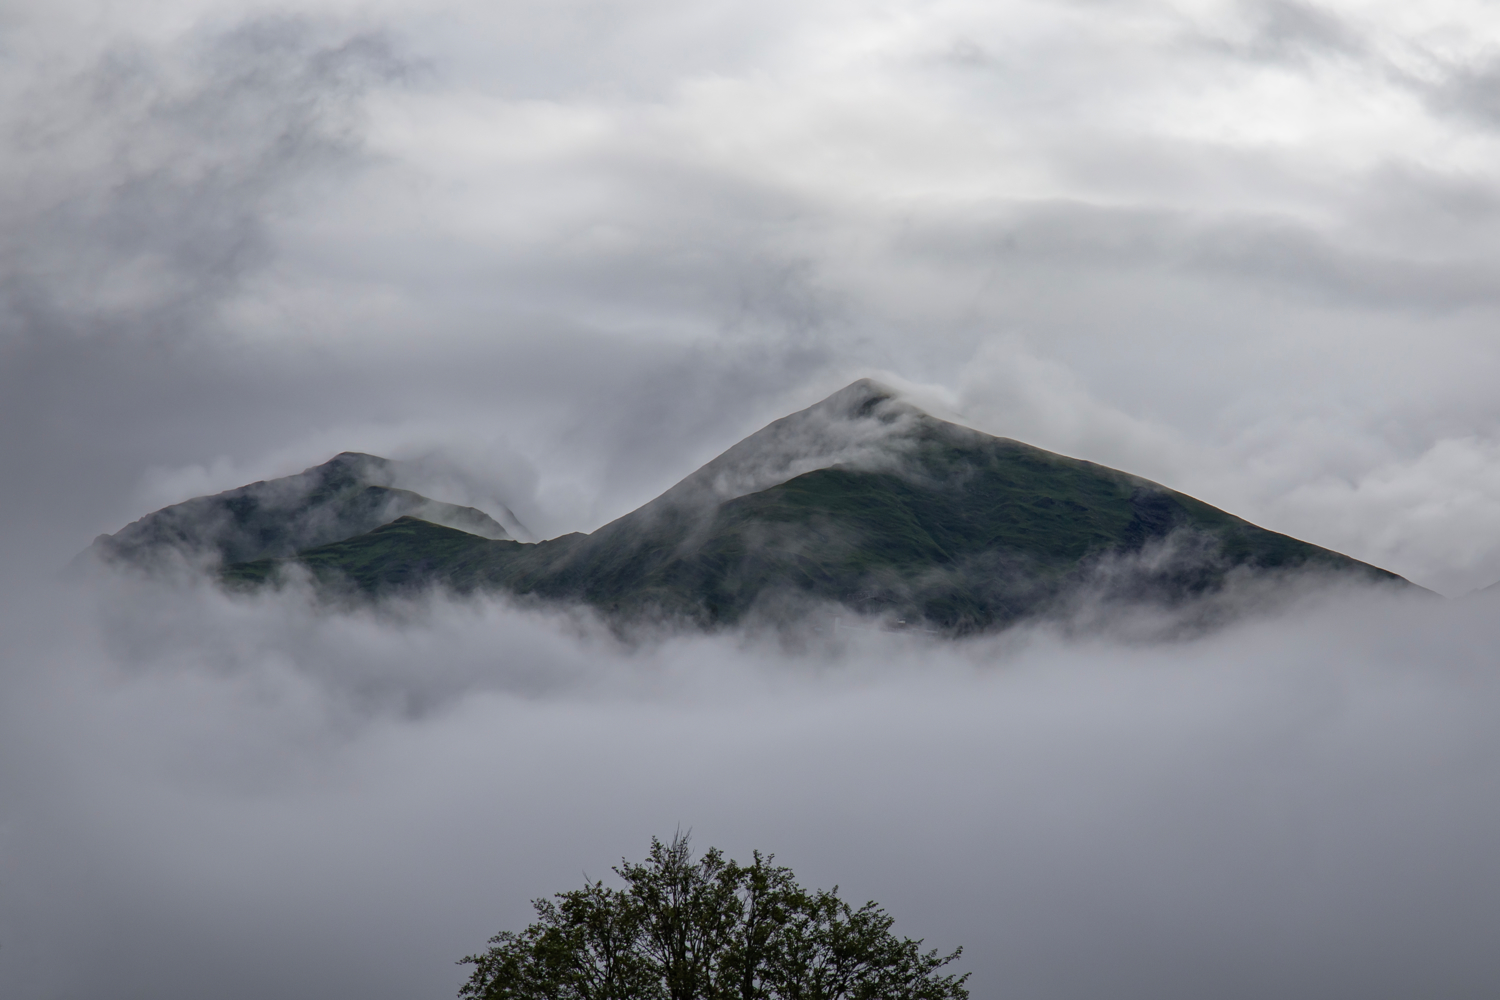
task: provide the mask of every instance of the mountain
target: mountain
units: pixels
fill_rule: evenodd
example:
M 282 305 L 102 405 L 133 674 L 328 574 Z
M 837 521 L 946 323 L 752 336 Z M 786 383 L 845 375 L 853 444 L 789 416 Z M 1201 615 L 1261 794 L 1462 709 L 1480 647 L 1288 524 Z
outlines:
M 414 514 L 359 535 L 303 549 L 294 557 L 324 582 L 342 581 L 368 594 L 382 594 L 438 585 L 461 591 L 491 590 L 591 605 L 612 616 L 662 615 L 710 626 L 735 623 L 760 614 L 779 618 L 826 605 L 953 633 L 991 628 L 1042 612 L 1082 590 L 1106 598 L 1175 603 L 1220 590 L 1235 575 L 1310 570 L 1410 587 L 1394 574 L 1255 525 L 1192 498 L 1134 476 L 936 419 L 874 381 L 861 380 L 807 409 L 774 422 L 721 455 L 651 502 L 590 534 L 572 534 L 534 544 L 479 538 Z M 226 581 L 245 587 L 273 578 L 286 555 L 244 561 L 225 569 Z
M 112 535 L 100 535 L 91 546 L 93 554 L 107 561 L 150 565 L 170 557 L 230 564 L 295 556 L 298 552 L 368 532 L 403 516 L 412 516 L 486 539 L 505 539 L 511 536 L 499 522 L 480 510 L 440 502 L 391 485 L 398 464 L 376 456 L 346 451 L 325 463 L 292 476 L 252 484 L 212 496 L 194 498 L 147 515 Z

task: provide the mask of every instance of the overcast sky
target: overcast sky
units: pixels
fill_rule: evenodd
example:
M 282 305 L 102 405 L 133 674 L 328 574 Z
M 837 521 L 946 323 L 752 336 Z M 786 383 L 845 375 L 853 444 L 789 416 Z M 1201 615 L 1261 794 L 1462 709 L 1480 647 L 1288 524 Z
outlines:
M 20 997 L 331 996 L 448 996 L 460 974 L 445 964 L 524 911 L 524 903 L 686 824 L 727 848 L 776 850 L 813 880 L 879 897 L 938 945 L 969 943 L 977 996 L 1148 997 L 1339 995 L 1329 983 L 1395 995 L 1446 968 L 1455 996 L 1494 991 L 1500 977 L 1473 935 L 1500 931 L 1496 835 L 1493 628 L 1483 599 L 1413 610 L 1356 599 L 1170 650 L 1057 640 L 952 651 L 855 647 L 790 658 L 757 642 L 674 640 L 647 654 L 493 605 L 425 608 L 402 620 L 325 620 L 288 601 L 236 604 L 205 594 L 52 591 L 51 575 L 90 540 L 164 504 L 299 470 L 347 449 L 447 462 L 451 501 L 508 505 L 539 536 L 592 528 L 641 504 L 765 422 L 872 374 L 972 426 L 1127 470 L 1456 597 L 1500 579 L 1500 14 L 1486 3 L 1107 2 L 510 2 L 167 0 L 143 3 L 0 1 L 0 439 L 7 765 L 0 772 L 0 986 Z M 671 754 L 703 744 L 690 778 L 669 778 Z

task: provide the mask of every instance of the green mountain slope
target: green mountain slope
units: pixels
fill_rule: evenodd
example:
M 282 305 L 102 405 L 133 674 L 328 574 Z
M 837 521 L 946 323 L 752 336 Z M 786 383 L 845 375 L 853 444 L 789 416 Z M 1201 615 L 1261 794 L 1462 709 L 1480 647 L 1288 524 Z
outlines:
M 734 623 L 760 612 L 783 617 L 829 601 L 860 612 L 955 631 L 989 628 L 1033 614 L 1085 586 L 1107 596 L 1171 603 L 1216 591 L 1235 572 L 1312 569 L 1410 586 L 1396 576 L 1334 552 L 1264 529 L 1182 494 L 1127 474 L 942 421 L 908 405 L 877 383 L 860 381 L 809 409 L 778 421 L 730 450 L 653 502 L 587 535 L 571 535 L 535 544 L 485 540 L 408 517 L 360 536 L 303 551 L 296 557 L 324 580 L 343 580 L 371 594 L 439 584 L 462 591 L 489 589 L 586 603 L 613 615 L 664 614 L 708 625 Z M 244 584 L 268 577 L 276 562 L 231 567 L 229 577 Z

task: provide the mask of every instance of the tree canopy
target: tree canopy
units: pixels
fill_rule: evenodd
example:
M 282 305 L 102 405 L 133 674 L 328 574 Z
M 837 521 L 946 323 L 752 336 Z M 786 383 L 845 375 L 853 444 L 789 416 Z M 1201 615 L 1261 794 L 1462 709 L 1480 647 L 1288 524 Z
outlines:
M 775 856 L 755 852 L 749 865 L 738 864 L 713 847 L 695 860 L 685 835 L 666 843 L 654 838 L 644 863 L 625 862 L 613 869 L 625 887 L 609 888 L 600 880 L 532 903 L 538 919 L 523 931 L 497 933 L 487 951 L 460 960 L 476 968 L 458 996 L 475 1000 L 967 1000 L 966 977 L 939 971 L 960 956 L 962 948 L 944 957 L 890 931 L 894 919 L 873 901 L 856 908 L 839 898 L 837 889 L 808 891 L 797 884 L 790 869 L 772 864 Z

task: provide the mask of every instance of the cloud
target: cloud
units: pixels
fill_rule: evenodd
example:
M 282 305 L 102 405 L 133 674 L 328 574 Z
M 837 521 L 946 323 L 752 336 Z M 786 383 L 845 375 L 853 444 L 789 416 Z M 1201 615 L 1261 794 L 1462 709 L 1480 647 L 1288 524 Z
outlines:
M 362 91 L 401 75 L 405 67 L 378 34 L 323 39 L 314 24 L 290 19 L 255 19 L 219 35 L 163 48 L 121 41 L 81 67 L 65 62 L 42 80 L 30 80 L 30 100 L 11 104 L 8 123 L 21 153 L 8 165 L 14 184 L 9 205 L 7 291 L 9 337 L 69 332 L 76 336 L 181 337 L 189 326 L 211 320 L 212 310 L 247 273 L 265 265 L 270 255 L 265 216 L 283 206 L 290 186 L 358 153 L 358 101 Z
M 537 616 L 490 602 L 418 605 L 339 617 L 316 613 L 289 592 L 246 602 L 212 590 L 17 594 L 30 624 L 8 638 L 5 735 L 5 983 L 13 995 L 96 992 L 111 983 L 130 996 L 449 995 L 463 975 L 451 962 L 495 930 L 525 920 L 527 898 L 569 887 L 680 825 L 736 854 L 772 849 L 807 881 L 886 903 L 905 932 L 966 949 L 976 996 L 1134 996 L 1407 994 L 1422 983 L 1441 995 L 1480 991 L 1497 981 L 1485 916 L 1496 894 L 1488 852 L 1500 820 L 1487 789 L 1496 753 L 1489 602 L 1406 601 L 1376 594 L 1331 595 L 1196 641 L 1144 645 L 1029 631 L 961 645 L 877 632 L 841 632 L 796 652 L 749 636 L 683 637 L 624 648 L 582 619 Z
M 152 446 L 141 441 L 180 435 L 184 407 L 234 408 L 246 398 L 223 390 L 226 370 L 244 361 L 211 346 L 224 333 L 217 311 L 274 253 L 267 220 L 295 203 L 297 190 L 326 172 L 351 169 L 359 162 L 357 127 L 359 94 L 399 73 L 401 64 L 378 34 L 328 35 L 312 22 L 255 18 L 224 32 L 159 44 L 118 37 L 102 50 L 84 46 L 82 59 L 46 38 L 53 59 L 22 59 L 7 67 L 3 126 L 15 141 L 16 156 L 8 158 L 0 289 L 0 378 L 6 458 L 31 470 L 18 480 L 20 509 L 80 500 L 59 483 L 78 483 L 79 465 L 135 474 Z M 124 417 L 129 428 L 111 436 L 97 433 Z
M 12 163 L 10 309 L 5 391 L 12 452 L 47 481 L 80 486 L 35 493 L 29 503 L 72 505 L 76 538 L 119 528 L 166 495 L 155 484 L 219 467 L 218 488 L 305 468 L 347 448 L 413 454 L 450 448 L 541 536 L 596 526 L 637 506 L 763 424 L 872 371 L 968 393 L 971 420 L 1005 405 L 965 372 L 1015 341 L 1045 369 L 1098 406 L 1093 441 L 1117 435 L 1100 421 L 1155 428 L 1156 445 L 1084 453 L 1155 475 L 1253 518 L 1277 517 L 1336 460 L 1351 482 L 1456 438 L 1492 438 L 1493 192 L 1484 136 L 1410 98 L 1419 50 L 1433 54 L 1432 74 L 1480 50 L 1493 25 L 1448 9 L 1408 22 L 1335 7 L 1174 8 L 1162 5 L 900 8 L 884 21 L 843 5 L 688 17 L 668 3 L 613 22 L 530 5 L 446 6 L 428 17 L 394 3 L 352 18 L 332 6 L 299 22 L 212 3 L 111 33 L 74 55 L 24 64 L 10 78 L 5 116 L 28 153 Z M 1309 506 L 1278 524 L 1457 591 L 1500 575 L 1494 559 L 1451 569 L 1416 536 L 1392 544 Z M 1332 24 L 1364 44 L 1307 62 L 1234 64 L 1182 45 L 1185 31 L 1331 39 Z M 982 67 L 933 62 L 957 38 L 987 53 Z M 55 25 L 22 19 L 41 52 L 69 51 Z M 1462 50 L 1421 49 L 1446 24 L 1468 32 Z
M 798 652 L 737 636 L 622 648 L 583 621 L 466 602 L 325 618 L 292 600 L 240 603 L 208 591 L 74 594 L 46 581 L 90 540 L 168 502 L 306 468 L 348 448 L 425 462 L 440 500 L 505 503 L 540 537 L 593 528 L 642 504 L 761 426 L 868 374 L 920 391 L 966 423 L 1146 475 L 1259 522 L 1458 593 L 1498 579 L 1494 136 L 1482 98 L 1500 20 L 1466 4 L 816 4 L 322 3 L 291 19 L 250 0 L 185 0 L 124 12 L 91 2 L 9 6 L 0 88 L 0 469 L 4 469 L 0 976 L 7 995 L 183 995 L 451 994 L 463 972 L 449 962 L 525 914 L 525 898 L 571 885 L 682 823 L 734 853 L 772 849 L 810 881 L 887 902 L 907 932 L 967 946 L 981 996 L 1469 995 L 1493 991 L 1492 933 L 1493 618 L 1486 603 L 1395 605 L 1344 597 L 1175 646 L 1031 635 L 940 649 L 877 633 Z

